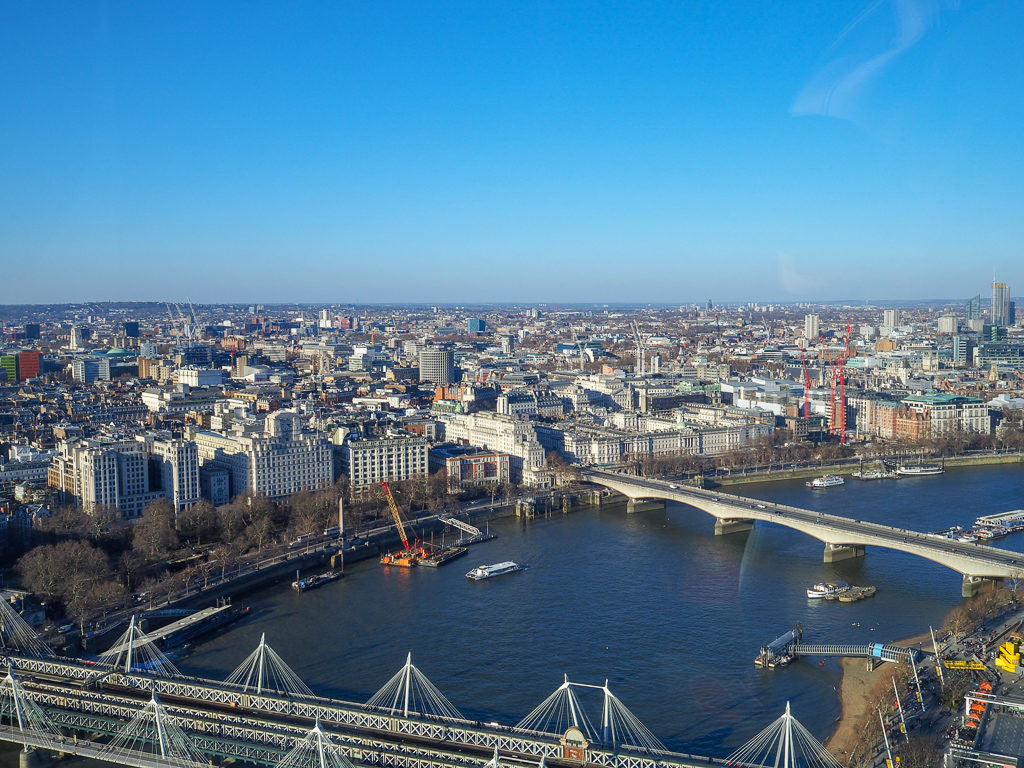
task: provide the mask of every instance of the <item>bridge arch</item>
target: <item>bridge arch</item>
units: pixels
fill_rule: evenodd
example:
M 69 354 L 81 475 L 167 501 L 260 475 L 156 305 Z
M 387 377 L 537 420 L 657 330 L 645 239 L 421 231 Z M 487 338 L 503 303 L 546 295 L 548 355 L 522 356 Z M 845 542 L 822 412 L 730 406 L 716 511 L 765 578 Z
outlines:
M 663 481 L 586 468 L 580 473 L 584 479 L 615 491 L 632 500 L 649 499 L 669 500 L 697 508 L 715 518 L 717 535 L 750 530 L 755 520 L 783 525 L 825 542 L 824 562 L 833 562 L 865 555 L 865 546 L 877 546 L 916 555 L 958 572 L 964 577 L 963 595 L 972 596 L 984 581 L 1008 578 L 1024 578 L 1024 555 L 985 545 L 955 542 L 930 534 L 846 518 L 841 516 L 687 486 L 681 486 Z

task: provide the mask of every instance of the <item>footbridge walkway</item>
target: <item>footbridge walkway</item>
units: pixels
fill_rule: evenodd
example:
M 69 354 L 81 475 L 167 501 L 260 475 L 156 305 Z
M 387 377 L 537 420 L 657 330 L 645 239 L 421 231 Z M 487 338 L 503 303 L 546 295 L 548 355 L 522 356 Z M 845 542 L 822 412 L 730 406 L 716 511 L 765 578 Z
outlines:
M 750 530 L 756 520 L 787 526 L 825 542 L 824 562 L 832 562 L 864 555 L 866 546 L 878 546 L 909 553 L 938 563 L 963 574 L 963 596 L 972 596 L 984 581 L 989 580 L 1024 577 L 1024 555 L 986 545 L 952 541 L 942 536 L 847 518 L 842 516 L 687 486 L 681 486 L 665 481 L 594 469 L 585 469 L 580 472 L 583 479 L 615 491 L 633 500 L 657 499 L 674 501 L 697 508 L 716 518 L 715 533 L 719 535 Z

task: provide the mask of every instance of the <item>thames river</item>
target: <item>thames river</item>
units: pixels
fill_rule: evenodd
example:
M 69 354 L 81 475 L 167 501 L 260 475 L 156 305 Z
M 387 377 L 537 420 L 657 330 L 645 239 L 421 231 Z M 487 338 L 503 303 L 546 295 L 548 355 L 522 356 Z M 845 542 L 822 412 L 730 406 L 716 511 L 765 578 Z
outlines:
M 960 575 L 926 560 L 872 547 L 864 558 L 828 565 L 822 562 L 823 543 L 786 528 L 759 522 L 751 533 L 715 538 L 711 516 L 673 503 L 664 510 L 627 514 L 623 503 L 527 521 L 508 519 L 491 524 L 500 538 L 474 546 L 469 556 L 439 569 L 385 569 L 370 561 L 352 566 L 343 580 L 300 596 L 284 585 L 249 598 L 254 617 L 200 646 L 178 665 L 191 674 L 223 678 L 257 645 L 261 633 L 316 693 L 364 702 L 402 666 L 406 653 L 466 717 L 514 725 L 568 677 L 572 682 L 604 683 L 670 748 L 725 756 L 779 715 L 788 699 L 796 716 L 821 739 L 827 737 L 838 714 L 839 663 L 800 662 L 784 670 L 760 671 L 752 663 L 760 645 L 802 622 L 806 642 L 891 642 L 927 630 L 960 601 Z M 1019 466 L 950 469 L 943 476 L 867 482 L 849 480 L 841 487 L 813 491 L 797 480 L 734 487 L 744 495 L 925 531 L 972 522 L 976 516 L 1024 507 L 1024 473 Z M 804 589 L 817 582 L 837 579 L 878 587 L 877 597 L 851 605 L 807 600 Z M 471 566 L 507 560 L 528 564 L 529 570 L 483 582 L 468 582 L 464 575 Z M 1023 532 L 997 542 L 1004 548 L 1024 551 Z M 600 716 L 600 700 L 584 701 L 594 721 Z
M 839 713 L 837 660 L 799 662 L 783 670 L 761 671 L 752 663 L 760 645 L 802 622 L 806 642 L 892 642 L 925 631 L 960 601 L 961 575 L 930 562 L 901 553 L 870 547 L 865 558 L 829 565 L 822 563 L 823 543 L 786 528 L 758 522 L 751 533 L 715 538 L 710 515 L 675 503 L 664 510 L 627 514 L 623 503 L 526 521 L 507 519 L 490 525 L 500 538 L 474 546 L 469 556 L 439 569 L 383 569 L 372 560 L 349 567 L 345 579 L 300 595 L 285 585 L 248 597 L 254 616 L 199 645 L 177 664 L 185 673 L 223 679 L 256 647 L 261 634 L 316 693 L 364 702 L 399 669 L 410 651 L 415 663 L 468 718 L 514 725 L 568 677 L 574 682 L 604 683 L 670 748 L 719 756 L 728 754 L 779 715 L 789 699 L 796 717 L 821 739 L 827 738 Z M 1024 470 L 1016 466 L 949 469 L 943 476 L 867 482 L 849 480 L 841 487 L 813 491 L 797 480 L 734 487 L 744 495 L 925 531 L 971 522 L 978 516 L 1024 507 Z M 813 583 L 837 579 L 879 588 L 876 597 L 851 605 L 807 600 L 804 590 Z M 507 560 L 528 564 L 529 570 L 483 582 L 469 582 L 463 574 L 475 565 Z M 1004 548 L 1024 551 L 1023 533 L 996 542 Z M 600 717 L 600 699 L 580 697 L 595 722 Z M 14 764 L 8 752 L 2 764 Z

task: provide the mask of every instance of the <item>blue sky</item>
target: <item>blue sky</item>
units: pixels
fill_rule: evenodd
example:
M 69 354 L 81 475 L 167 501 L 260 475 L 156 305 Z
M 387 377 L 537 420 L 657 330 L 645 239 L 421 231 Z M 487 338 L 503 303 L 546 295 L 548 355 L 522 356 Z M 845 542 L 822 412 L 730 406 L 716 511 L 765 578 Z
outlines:
M 0 10 L 0 303 L 120 299 L 271 301 L 770 301 L 954 297 L 985 293 L 994 272 L 1024 295 L 1024 54 L 1024 3 L 905 0 L 784 2 L 580 3 L 556 2 L 104 3 L 81 1 L 63 4 L 6 2 Z

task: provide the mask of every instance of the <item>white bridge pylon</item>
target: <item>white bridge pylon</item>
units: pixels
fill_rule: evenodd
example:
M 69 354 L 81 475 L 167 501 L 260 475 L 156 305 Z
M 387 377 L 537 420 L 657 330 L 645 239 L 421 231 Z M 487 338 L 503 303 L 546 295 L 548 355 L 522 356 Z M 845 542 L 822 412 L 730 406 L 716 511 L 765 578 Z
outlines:
M 277 764 L 276 768 L 355 768 L 337 744 L 333 742 L 323 730 L 319 718 L 314 726 L 303 739 L 296 744 Z
M 420 714 L 457 719 L 465 719 L 455 707 L 423 673 L 411 663 L 411 651 L 404 666 L 379 690 L 366 702 L 365 707 L 384 709 L 407 718 L 410 714 Z
M 182 676 L 180 672 L 169 659 L 156 645 L 152 638 L 145 634 L 138 625 L 137 616 L 133 614 L 128 628 L 109 649 L 98 657 L 98 662 L 128 674 L 139 673 L 147 673 L 178 677 Z
M 58 727 L 52 723 L 45 713 L 23 690 L 13 674 L 13 667 L 9 667 L 7 675 L 0 683 L 0 716 L 8 720 L 22 732 L 33 731 L 38 735 L 58 738 L 62 735 Z
M 641 721 L 611 692 L 606 679 L 603 686 L 572 682 L 565 675 L 563 684 L 522 720 L 516 727 L 559 735 L 571 727 L 579 729 L 588 740 L 611 746 L 630 746 L 650 751 L 665 751 L 665 747 Z M 581 705 L 576 692 L 577 689 L 601 691 L 603 700 L 600 729 L 595 728 Z
M 114 755 L 122 750 L 135 751 L 155 756 L 165 760 L 174 760 L 186 768 L 207 765 L 208 761 L 199 751 L 188 737 L 161 705 L 154 690 L 151 699 L 134 718 L 111 739 L 102 751 Z
M 789 702 L 787 702 L 784 714 L 727 758 L 725 764 L 739 768 L 842 768 L 841 764 L 792 716 Z
M 20 651 L 26 655 L 38 657 L 51 657 L 55 655 L 52 649 L 36 637 L 36 633 L 8 601 L 0 600 L 0 647 L 5 651 Z
M 263 633 L 258 646 L 231 674 L 225 682 L 229 684 L 239 685 L 247 692 L 253 691 L 260 696 L 266 691 L 289 694 L 295 696 L 306 696 L 311 697 L 315 695 L 302 680 L 266 642 L 265 632 Z

